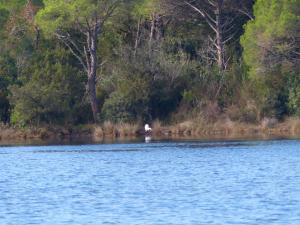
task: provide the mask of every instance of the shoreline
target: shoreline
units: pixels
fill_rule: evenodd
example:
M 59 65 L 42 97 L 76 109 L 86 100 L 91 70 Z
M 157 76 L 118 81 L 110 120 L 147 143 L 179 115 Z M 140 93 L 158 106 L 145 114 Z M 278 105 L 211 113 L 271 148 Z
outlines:
M 172 125 L 163 126 L 158 122 L 153 122 L 153 130 L 151 136 L 152 140 L 204 140 L 208 141 L 227 140 L 261 140 L 284 139 L 295 139 L 300 138 L 300 120 L 296 119 L 290 119 L 284 122 L 273 124 L 247 124 L 221 121 L 211 124 L 197 124 L 196 122 L 188 121 Z M 35 127 L 25 128 L 19 128 L 1 125 L 0 138 L 0 145 L 16 145 L 40 143 L 54 143 L 112 143 L 136 141 L 141 141 L 145 139 L 145 134 L 140 126 L 133 124 L 114 124 L 107 122 L 101 125 L 86 125 L 70 127 L 56 126 Z

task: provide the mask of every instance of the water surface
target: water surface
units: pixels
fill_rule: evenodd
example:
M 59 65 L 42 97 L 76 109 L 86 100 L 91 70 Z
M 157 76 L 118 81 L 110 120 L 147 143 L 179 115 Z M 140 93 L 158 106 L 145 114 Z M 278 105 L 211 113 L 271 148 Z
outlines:
M 255 225 L 272 224 L 284 225 L 289 224 L 300 225 L 300 141 L 293 140 L 289 141 L 262 141 L 202 142 L 198 141 L 116 144 L 66 146 L 0 147 L 0 225 L 7 225 L 109 225 L 117 224 L 124 225 L 196 225 L 251 224 Z

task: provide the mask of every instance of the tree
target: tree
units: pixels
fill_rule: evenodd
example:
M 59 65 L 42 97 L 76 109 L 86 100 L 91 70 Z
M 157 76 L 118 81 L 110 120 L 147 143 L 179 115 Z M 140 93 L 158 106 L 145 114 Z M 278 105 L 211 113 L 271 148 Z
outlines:
M 219 70 L 222 71 L 226 69 L 230 58 L 226 52 L 226 44 L 233 40 L 236 36 L 238 28 L 236 26 L 236 22 L 240 14 L 246 15 L 251 18 L 250 10 L 252 7 L 254 1 L 252 0 L 241 1 L 231 0 L 183 0 L 185 1 L 177 0 L 164 0 L 170 5 L 172 5 L 181 10 L 185 10 L 195 12 L 201 19 L 205 21 L 209 28 L 211 29 L 213 36 L 209 35 L 209 39 L 212 44 L 211 51 L 211 55 L 214 61 L 216 61 L 218 66 Z M 188 15 L 193 15 L 193 13 L 189 13 Z
M 9 92 L 8 89 L 9 85 L 16 83 L 17 74 L 16 67 L 14 60 L 7 54 L 2 54 L 4 55 L 0 55 L 0 121 L 5 122 L 3 123 L 9 122 L 9 119 L 10 103 L 8 99 Z
M 147 32 L 145 40 L 148 44 L 149 53 L 153 52 L 153 45 L 154 41 L 160 40 L 163 36 L 164 21 L 163 20 L 164 16 L 162 8 L 162 0 L 138 0 L 134 2 L 133 13 L 134 16 L 137 17 L 137 26 L 135 38 L 134 55 L 136 55 L 136 52 L 139 45 L 142 34 L 142 29 Z
M 86 87 L 95 122 L 98 121 L 99 115 L 99 107 L 96 95 L 97 69 L 101 63 L 98 57 L 97 52 L 99 38 L 103 32 L 105 25 L 111 17 L 121 0 L 101 0 L 97 1 L 91 0 L 76 0 L 72 1 L 58 0 L 44 0 L 45 7 L 37 13 L 36 21 L 45 33 L 53 34 L 67 46 L 72 53 L 78 60 L 84 69 L 87 75 L 87 83 Z
M 249 69 L 250 79 L 257 84 L 257 92 L 261 93 L 258 100 L 264 99 L 264 106 L 271 104 L 271 108 L 280 109 L 285 104 L 283 99 L 289 98 L 294 109 L 293 111 L 297 111 L 295 104 L 299 104 L 298 97 L 298 88 L 295 88 L 295 84 L 298 84 L 300 55 L 300 0 L 280 0 L 276 1 L 262 0 L 257 0 L 254 9 L 254 13 L 255 19 L 248 22 L 245 28 L 245 33 L 240 40 L 243 47 L 243 57 Z M 293 80 L 293 82 L 286 82 L 289 80 Z M 295 83 L 292 85 L 288 84 Z
M 2 1 L 0 0 L 0 57 L 0 115 L 2 122 L 9 122 L 12 104 L 7 97 L 11 94 L 8 87 L 17 83 L 18 83 L 18 77 L 26 68 L 28 60 L 32 55 L 34 50 L 33 47 L 34 43 L 33 38 L 38 36 L 34 28 L 33 17 L 37 10 L 41 5 L 41 0 L 20 0 Z
M 278 68 L 278 66 L 288 62 L 294 65 L 298 64 L 300 57 L 300 11 L 300 1 L 298 0 L 293 1 L 285 0 L 274 1 L 262 0 L 258 0 L 254 7 L 255 20 L 249 21 L 245 29 L 245 33 L 241 39 L 241 42 L 244 49 L 244 60 L 250 68 L 250 75 L 253 77 L 266 74 L 267 72 Z
M 62 124 L 82 122 L 79 114 L 85 107 L 82 100 L 84 93 L 84 88 L 85 76 L 72 62 L 72 55 L 58 44 L 57 46 L 53 45 L 48 48 L 41 48 L 42 51 L 34 55 L 31 59 L 31 66 L 27 68 L 26 75 L 20 79 L 19 84 L 11 85 L 9 89 L 11 93 L 9 98 L 14 107 L 12 111 L 11 122 L 17 124 L 25 125 L 30 124 L 40 124 L 44 123 L 51 124 L 51 123 Z M 86 118 L 89 113 L 87 112 L 83 121 L 87 121 Z

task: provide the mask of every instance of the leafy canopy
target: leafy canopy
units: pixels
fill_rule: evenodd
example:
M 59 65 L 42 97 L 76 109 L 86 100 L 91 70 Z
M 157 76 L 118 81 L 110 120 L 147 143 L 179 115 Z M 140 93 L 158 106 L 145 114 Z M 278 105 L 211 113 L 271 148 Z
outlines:
M 151 14 L 158 12 L 160 9 L 160 0 L 138 0 L 135 6 L 134 13 L 138 16 L 146 17 L 147 18 L 151 16 Z
M 82 26 L 87 26 L 87 23 L 92 26 L 94 21 L 95 17 L 97 17 L 104 20 L 110 11 L 115 5 L 120 0 L 74 0 L 70 1 L 62 0 L 44 0 L 44 9 L 40 10 L 36 17 L 36 20 L 40 27 L 47 33 L 52 33 L 59 29 L 61 30 L 71 27 L 75 24 Z
M 291 39 L 296 39 L 300 37 L 300 0 L 257 0 L 257 1 L 254 7 L 255 20 L 250 21 L 245 28 L 245 34 L 242 36 L 241 43 L 244 49 L 244 58 L 246 63 L 250 68 L 250 74 L 253 78 L 257 75 L 265 73 L 268 67 L 272 67 L 279 63 L 277 58 L 274 56 L 282 54 L 287 54 Z

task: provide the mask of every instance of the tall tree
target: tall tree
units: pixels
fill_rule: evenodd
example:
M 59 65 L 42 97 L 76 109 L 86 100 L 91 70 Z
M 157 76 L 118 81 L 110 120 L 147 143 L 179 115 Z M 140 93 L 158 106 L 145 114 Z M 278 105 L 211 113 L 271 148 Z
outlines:
M 236 37 L 237 30 L 236 23 L 239 15 L 241 14 L 246 15 L 251 18 L 251 14 L 250 12 L 254 1 L 252 0 L 241 1 L 231 0 L 183 0 L 185 1 L 177 0 L 165 0 L 169 5 L 173 5 L 181 10 L 186 10 L 186 12 L 192 12 L 186 14 L 193 16 L 193 12 L 195 13 L 208 25 L 211 30 L 213 35 L 209 35 L 209 38 L 212 44 L 211 53 L 214 61 L 216 61 L 220 71 L 226 70 L 228 64 L 229 58 L 226 52 L 226 44 L 232 40 Z
M 59 0 L 44 0 L 44 9 L 40 10 L 36 18 L 38 24 L 46 33 L 53 34 L 67 46 L 72 53 L 79 61 L 87 74 L 87 86 L 86 86 L 95 122 L 98 121 L 99 115 L 99 107 L 96 95 L 96 87 L 97 67 L 102 64 L 97 56 L 98 41 L 108 20 L 110 19 L 121 0 L 75 0 L 71 1 Z
M 282 107 L 286 98 L 290 98 L 293 103 L 293 108 L 298 108 L 297 112 L 300 108 L 299 99 L 299 88 L 297 87 L 299 83 L 300 59 L 300 0 L 279 0 L 275 1 L 265 0 L 257 0 L 254 9 L 255 19 L 248 22 L 245 28 L 245 33 L 242 37 L 241 42 L 244 50 L 243 55 L 244 60 L 248 66 L 250 78 L 256 86 L 256 91 L 259 96 L 256 101 L 261 101 L 264 106 L 270 104 L 271 108 L 275 108 L 277 114 L 282 112 Z M 294 86 L 293 90 L 287 90 Z M 287 82 L 289 80 L 293 81 Z
M 136 49 L 139 43 L 141 29 L 144 28 L 149 31 L 147 36 L 147 40 L 149 48 L 149 52 L 151 52 L 153 42 L 162 38 L 163 34 L 163 30 L 164 22 L 163 20 L 164 16 L 162 9 L 162 1 L 160 0 L 137 0 L 139 1 L 135 1 L 134 13 L 138 18 L 137 32 L 136 34 L 135 49 Z
M 298 65 L 300 58 L 300 0 L 280 0 L 276 1 L 262 0 L 257 0 L 257 1 L 254 7 L 255 20 L 250 21 L 246 26 L 244 35 L 241 40 L 242 45 L 244 49 L 244 58 L 250 69 L 250 73 L 252 76 L 263 75 L 284 63 L 291 63 L 294 65 Z

